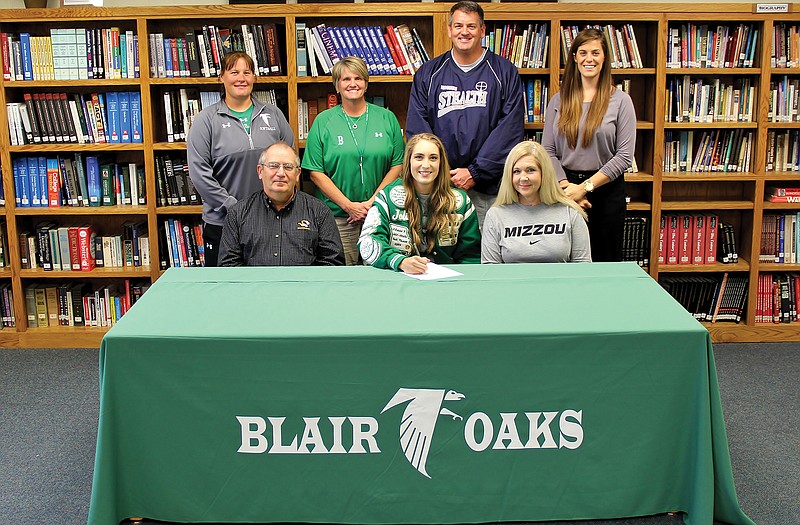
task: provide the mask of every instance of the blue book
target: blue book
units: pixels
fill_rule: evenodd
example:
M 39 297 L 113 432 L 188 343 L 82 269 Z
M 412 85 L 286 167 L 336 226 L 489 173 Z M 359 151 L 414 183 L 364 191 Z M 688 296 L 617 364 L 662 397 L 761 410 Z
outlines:
M 102 190 L 101 175 L 98 156 L 86 156 L 86 166 L 87 188 L 89 199 L 89 206 L 95 207 L 101 205 Z
M 118 92 L 118 99 L 120 131 L 120 143 L 130 143 L 131 139 L 130 96 L 129 92 Z
M 23 158 L 24 159 L 20 159 L 19 167 L 20 195 L 20 207 L 31 207 L 30 190 L 30 182 L 28 174 L 28 164 L 27 160 Z
M 39 176 L 38 161 L 36 157 L 28 157 L 24 159 L 27 161 L 27 171 L 29 183 L 29 192 L 31 207 L 39 207 L 46 206 L 47 202 L 42 203 L 41 198 L 41 193 L 39 189 Z
M 534 122 L 534 107 L 535 93 L 534 84 L 533 80 L 529 79 L 526 82 L 526 115 L 527 113 L 526 122 Z
M 138 91 L 130 92 L 130 111 L 131 133 L 131 142 L 136 143 L 142 143 L 142 126 L 141 103 L 140 93 Z
M 173 267 L 181 268 L 181 265 L 180 257 L 179 253 L 180 251 L 177 238 L 176 229 L 175 219 L 168 219 L 169 229 L 168 235 L 169 234 L 171 242 L 171 248 L 173 260 Z
M 382 34 L 377 30 L 375 26 L 368 26 L 366 29 L 370 39 L 371 39 L 373 48 L 375 52 L 380 54 L 382 63 L 384 64 L 384 70 L 385 74 L 395 74 L 397 73 L 394 62 L 385 45 Z
M 15 202 L 17 207 L 21 207 L 21 200 L 22 192 L 21 188 L 20 171 L 20 167 L 19 165 L 22 161 L 22 159 L 14 159 L 12 165 L 12 170 L 14 181 L 14 194 Z
M 109 143 L 120 143 L 120 124 L 119 105 L 118 92 L 108 92 L 106 95 L 107 109 L 109 129 L 108 134 L 110 138 Z
M 165 72 L 167 78 L 171 78 L 174 76 L 173 73 L 172 54 L 171 45 L 170 41 L 173 39 L 168 38 L 164 38 L 164 52 Z
M 32 57 L 31 52 L 30 33 L 24 32 L 19 34 L 20 42 L 20 47 L 22 60 L 23 80 L 34 80 L 33 76 Z
M 369 59 L 375 74 L 382 75 L 384 72 L 381 61 L 373 51 L 372 46 L 368 36 L 365 37 L 366 29 L 358 26 L 354 28 L 354 29 L 359 45 L 364 49 L 364 53 Z
M 338 27 L 329 27 L 328 32 L 334 45 L 340 57 L 352 56 L 356 56 L 351 51 L 346 48 L 343 40 L 340 35 Z
M 38 165 L 39 183 L 40 200 L 42 208 L 48 206 L 48 186 L 47 163 L 47 157 L 41 156 L 37 158 Z
M 100 109 L 99 113 L 102 123 L 104 130 L 105 141 L 110 143 L 110 136 L 109 121 L 107 113 L 107 109 L 106 105 L 105 96 L 103 93 L 98 93 L 98 97 Z

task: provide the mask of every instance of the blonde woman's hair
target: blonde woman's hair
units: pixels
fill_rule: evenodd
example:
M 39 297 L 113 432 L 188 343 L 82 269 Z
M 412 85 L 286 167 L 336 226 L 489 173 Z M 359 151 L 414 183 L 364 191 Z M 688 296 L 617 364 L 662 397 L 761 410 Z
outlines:
M 332 79 L 334 87 L 338 90 L 338 83 L 342 75 L 345 68 L 350 70 L 365 80 L 365 90 L 369 83 L 369 78 L 368 69 L 364 61 L 360 58 L 352 56 L 348 56 L 338 61 L 333 67 L 331 71 Z
M 577 146 L 583 103 L 583 88 L 580 72 L 575 61 L 575 56 L 579 48 L 587 42 L 600 41 L 604 57 L 599 77 L 598 88 L 594 98 L 590 105 L 585 122 L 581 144 L 585 148 L 589 146 L 595 133 L 600 126 L 607 111 L 611 95 L 614 89 L 611 71 L 611 56 L 608 43 L 603 32 L 597 29 L 589 28 L 578 33 L 571 46 L 569 55 L 566 61 L 565 70 L 560 90 L 561 98 L 560 113 L 558 123 L 558 131 L 564 135 L 570 148 L 574 150 Z
M 422 233 L 420 211 L 410 165 L 414 149 L 419 143 L 425 141 L 433 143 L 439 151 L 439 170 L 434 183 L 434 187 L 429 198 L 429 208 L 430 214 L 426 247 L 428 252 L 433 250 L 435 241 L 440 231 L 452 231 L 455 222 L 456 204 L 456 198 L 451 186 L 450 168 L 445 149 L 441 140 L 435 135 L 431 133 L 420 133 L 410 138 L 407 143 L 404 155 L 401 178 L 406 192 L 405 207 L 408 217 L 409 228 L 411 232 L 413 245 L 420 245 L 422 237 Z
M 577 210 L 583 218 L 587 219 L 586 212 L 574 201 L 567 196 L 561 188 L 556 178 L 555 170 L 548 154 L 542 145 L 533 141 L 523 141 L 512 148 L 506 159 L 496 201 L 493 205 L 498 206 L 519 203 L 519 195 L 513 185 L 513 169 L 519 160 L 529 156 L 533 157 L 541 175 L 541 183 L 538 193 L 542 203 L 548 205 L 559 203 L 569 206 Z

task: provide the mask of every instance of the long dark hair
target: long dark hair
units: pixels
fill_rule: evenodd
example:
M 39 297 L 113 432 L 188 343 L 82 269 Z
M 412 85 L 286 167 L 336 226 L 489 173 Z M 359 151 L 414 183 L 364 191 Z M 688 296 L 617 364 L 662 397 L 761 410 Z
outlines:
M 611 56 L 608 43 L 603 32 L 593 28 L 589 28 L 580 32 L 573 41 L 565 67 L 565 71 L 560 90 L 561 96 L 561 104 L 558 125 L 559 132 L 564 135 L 570 148 L 575 149 L 577 145 L 583 100 L 583 89 L 581 75 L 575 61 L 575 56 L 580 46 L 591 41 L 600 41 L 604 56 L 603 62 L 600 73 L 597 92 L 589 108 L 586 119 L 581 143 L 584 148 L 590 144 L 594 134 L 601 124 L 609 105 L 611 94 L 614 90 L 611 71 Z

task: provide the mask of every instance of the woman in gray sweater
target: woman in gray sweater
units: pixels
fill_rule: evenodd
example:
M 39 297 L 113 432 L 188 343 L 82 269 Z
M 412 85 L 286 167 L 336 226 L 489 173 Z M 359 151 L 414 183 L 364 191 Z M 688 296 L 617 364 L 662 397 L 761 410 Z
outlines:
M 553 165 L 547 153 L 540 144 L 530 141 L 525 141 L 512 148 L 506 160 L 497 198 L 494 205 L 488 211 L 485 219 L 481 247 L 481 263 L 549 262 L 592 262 L 588 228 L 585 221 L 586 214 L 579 205 L 565 195 L 557 182 Z
M 553 161 L 557 177 L 568 196 L 588 209 L 589 228 L 594 261 L 622 261 L 622 242 L 626 204 L 623 173 L 631 166 L 635 147 L 636 129 L 636 116 L 630 96 L 614 87 L 612 83 L 609 46 L 602 32 L 595 29 L 586 29 L 578 34 L 571 47 L 560 91 L 548 104 L 542 143 Z

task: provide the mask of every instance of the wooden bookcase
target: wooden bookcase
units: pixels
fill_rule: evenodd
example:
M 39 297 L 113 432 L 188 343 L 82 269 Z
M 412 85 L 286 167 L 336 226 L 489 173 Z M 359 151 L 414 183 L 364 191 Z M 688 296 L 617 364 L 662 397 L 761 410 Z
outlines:
M 626 175 L 630 212 L 647 217 L 650 227 L 650 275 L 736 272 L 749 276 L 749 291 L 746 315 L 742 322 L 707 324 L 714 341 L 800 341 L 800 324 L 755 324 L 755 300 L 760 272 L 799 272 L 800 265 L 758 263 L 763 213 L 777 210 L 800 211 L 800 205 L 765 203 L 765 187 L 774 182 L 797 183 L 798 173 L 766 172 L 767 137 L 770 130 L 800 129 L 800 123 L 768 123 L 769 80 L 781 76 L 800 77 L 800 69 L 770 69 L 771 36 L 775 20 L 794 24 L 798 14 L 753 14 L 751 4 L 582 4 L 484 3 L 487 27 L 504 23 L 538 22 L 549 25 L 550 43 L 546 68 L 519 70 L 523 79 L 537 78 L 548 84 L 550 96 L 557 92 L 562 66 L 560 36 L 561 24 L 630 23 L 634 27 L 645 68 L 615 70 L 615 78 L 629 79 L 638 117 L 636 159 L 640 172 Z M 26 328 L 24 289 L 29 282 L 98 282 L 104 280 L 139 279 L 151 282 L 159 278 L 157 233 L 164 218 L 176 216 L 199 218 L 200 207 L 160 207 L 156 205 L 155 155 L 185 150 L 185 143 L 163 142 L 163 106 L 158 100 L 164 89 L 183 87 L 217 89 L 217 79 L 195 78 L 150 78 L 148 35 L 159 31 L 173 37 L 210 23 L 222 26 L 274 21 L 278 29 L 285 74 L 259 78 L 256 89 L 274 89 L 280 92 L 285 113 L 297 136 L 298 119 L 297 98 L 315 98 L 332 90 L 331 77 L 298 77 L 296 73 L 295 22 L 335 25 L 381 25 L 407 23 L 417 29 L 432 57 L 450 49 L 446 28 L 450 3 L 378 3 L 374 4 L 306 4 L 1 10 L 0 31 L 47 36 L 51 28 L 119 26 L 137 33 L 141 78 L 124 80 L 25 81 L 0 82 L 0 103 L 19 102 L 24 92 L 54 90 L 83 93 L 101 90 L 140 91 L 142 100 L 143 142 L 139 144 L 74 144 L 10 146 L 6 112 L 0 112 L 0 157 L 6 201 L 1 213 L 4 217 L 10 264 L 0 270 L 0 284 L 11 283 L 17 328 L 0 329 L 0 346 L 47 347 L 98 346 L 106 328 Z M 15 208 L 12 159 L 22 156 L 84 152 L 144 163 L 148 198 L 145 208 Z M 147 220 L 153 264 L 145 269 L 97 269 L 91 272 L 51 272 L 21 269 L 18 235 L 23 228 L 46 218 L 65 224 L 90 223 L 111 231 L 125 220 Z M 750 77 L 757 89 L 754 123 L 685 124 L 664 123 L 667 79 L 675 75 Z M 754 23 L 759 31 L 755 67 L 745 69 L 667 69 L 666 64 L 668 27 L 685 22 L 708 23 Z M 658 265 L 659 224 L 662 213 L 712 211 L 736 224 L 740 260 L 736 265 Z M 749 173 L 664 173 L 662 169 L 665 130 L 709 128 L 752 129 L 757 140 Z M 403 126 L 411 78 L 405 76 L 370 77 L 370 95 L 383 95 Z M 542 123 L 526 124 L 528 130 L 542 129 Z

